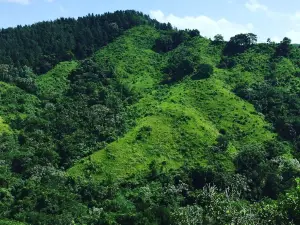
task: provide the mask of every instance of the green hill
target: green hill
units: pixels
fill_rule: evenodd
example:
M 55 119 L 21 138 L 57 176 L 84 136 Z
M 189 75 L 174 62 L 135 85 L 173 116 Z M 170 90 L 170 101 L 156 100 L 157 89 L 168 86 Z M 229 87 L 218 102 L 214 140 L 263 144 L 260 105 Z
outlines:
M 159 163 L 166 162 L 166 169 L 178 169 L 186 162 L 192 165 L 200 164 L 205 167 L 210 165 L 214 157 L 210 148 L 217 142 L 221 129 L 226 130 L 226 134 L 230 139 L 230 146 L 220 160 L 224 170 L 234 171 L 233 159 L 239 149 L 244 145 L 256 143 L 261 144 L 277 136 L 268 129 L 271 125 L 261 116 L 257 113 L 252 105 L 237 97 L 231 91 L 230 87 L 223 82 L 221 73 L 226 72 L 215 68 L 220 56 L 213 52 L 206 52 L 210 42 L 202 38 L 196 37 L 187 43 L 164 55 L 160 55 L 151 50 L 158 35 L 155 29 L 148 27 L 138 27 L 131 30 L 118 40 L 95 54 L 96 61 L 103 65 L 103 60 L 108 65 L 113 65 L 116 78 L 143 96 L 136 103 L 130 106 L 131 110 L 138 114 L 135 127 L 130 130 L 125 136 L 107 146 L 105 149 L 95 153 L 79 164 L 69 170 L 72 175 L 82 175 L 90 164 L 96 163 L 99 167 L 95 174 L 96 177 L 109 176 L 122 179 L 148 170 L 148 166 L 154 159 Z M 161 71 L 164 64 L 173 54 L 177 54 L 183 50 L 188 51 L 199 59 L 199 63 L 211 63 L 216 71 L 212 77 L 204 80 L 193 80 L 188 77 L 183 81 L 177 84 L 161 87 L 160 82 L 163 78 Z M 141 44 L 143 39 L 148 40 Z
M 300 49 L 285 38 L 281 43 L 257 44 L 255 34 L 242 34 L 234 36 L 228 42 L 203 38 L 197 30 L 175 30 L 168 24 L 162 24 L 134 11 L 119 12 L 102 16 L 91 15 L 81 20 L 88 21 L 99 21 L 99 27 L 90 26 L 84 31 L 92 35 L 90 42 L 84 38 L 81 47 L 84 54 L 80 56 L 78 47 L 62 43 L 64 51 L 49 50 L 46 45 L 40 45 L 45 55 L 38 55 L 36 60 L 26 62 L 21 54 L 20 59 L 10 62 L 0 59 L 0 223 L 9 224 L 223 224 L 300 224 L 300 191 L 299 187 L 300 167 L 300 76 Z M 83 21 L 55 20 L 53 27 L 60 27 L 62 22 L 71 27 L 72 37 L 80 36 L 75 27 Z M 27 29 L 39 30 L 39 24 Z M 109 24 L 102 22 L 103 17 L 110 20 Z M 40 75 L 34 74 L 45 69 L 45 73 Z M 97 34 L 104 39 L 97 42 Z M 116 31 L 117 25 L 125 28 Z M 106 29 L 101 34 L 102 24 Z M 45 21 L 45 29 L 50 25 Z M 55 35 L 67 35 L 59 32 Z M 14 37 L 13 32 L 7 32 Z

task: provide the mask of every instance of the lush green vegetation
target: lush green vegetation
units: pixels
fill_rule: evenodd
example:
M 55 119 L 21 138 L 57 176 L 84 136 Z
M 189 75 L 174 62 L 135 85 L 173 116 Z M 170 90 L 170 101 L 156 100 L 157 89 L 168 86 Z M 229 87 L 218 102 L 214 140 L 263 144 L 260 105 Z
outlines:
M 133 11 L 124 11 L 101 16 L 93 15 L 76 20 L 66 19 L 0 31 L 0 39 L 11 38 L 12 42 L 0 41 L 0 139 L 0 224 L 234 224 L 300 224 L 300 212 L 300 49 L 287 38 L 278 44 L 272 43 L 256 44 L 257 37 L 253 34 L 237 34 L 226 43 L 220 34 L 213 40 L 204 39 L 197 30 L 178 31 L 167 24 L 161 24 Z M 40 43 L 41 55 L 32 49 L 25 54 L 20 49 L 26 49 L 37 40 L 45 40 Z M 57 45 L 51 45 L 46 30 L 62 37 Z M 80 41 L 83 52 L 77 52 L 79 46 L 68 46 L 69 35 Z M 20 45 L 13 45 L 15 35 L 23 37 Z M 24 60 L 29 55 L 34 56 L 32 61 Z M 67 36 L 63 31 L 66 27 L 70 28 Z M 49 65 L 42 59 L 53 59 Z M 101 36 L 99 30 L 108 37 Z

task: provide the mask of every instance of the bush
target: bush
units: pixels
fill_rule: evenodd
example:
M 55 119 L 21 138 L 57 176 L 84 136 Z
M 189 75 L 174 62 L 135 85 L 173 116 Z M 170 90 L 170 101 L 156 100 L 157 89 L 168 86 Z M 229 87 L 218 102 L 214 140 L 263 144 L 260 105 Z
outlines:
M 199 36 L 200 36 L 200 32 L 197 30 L 184 30 L 186 31 L 181 30 L 179 31 L 174 31 L 160 37 L 155 41 L 155 46 L 153 47 L 154 51 L 161 53 L 165 53 L 170 51 L 176 48 L 182 43 L 189 40 L 194 37 Z
M 149 126 L 144 126 L 141 128 L 140 129 L 137 134 L 136 139 L 137 140 L 138 140 L 142 141 L 147 140 L 145 139 L 151 135 L 152 128 Z
M 165 80 L 166 84 L 168 82 L 173 82 L 181 80 L 186 76 L 192 73 L 193 73 L 194 69 L 192 61 L 191 61 L 187 59 L 184 59 L 177 64 L 171 64 L 169 67 L 165 68 L 164 72 L 167 74 L 167 79 Z
M 213 73 L 214 71 L 213 66 L 212 66 L 209 64 L 200 64 L 197 69 L 197 70 L 196 74 L 192 76 L 192 79 L 197 80 L 202 79 L 206 79 L 210 77 Z
M 245 52 L 246 50 L 255 45 L 257 41 L 257 37 L 255 34 L 251 33 L 246 33 L 248 34 L 241 34 L 235 35 L 235 36 L 230 38 L 230 40 L 226 45 L 224 49 L 224 55 L 230 56 Z

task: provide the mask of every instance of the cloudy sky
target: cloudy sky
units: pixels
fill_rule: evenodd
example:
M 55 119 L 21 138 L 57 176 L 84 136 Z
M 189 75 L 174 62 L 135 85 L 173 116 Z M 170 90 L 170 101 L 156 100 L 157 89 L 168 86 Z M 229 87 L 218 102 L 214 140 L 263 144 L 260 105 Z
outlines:
M 28 24 L 44 20 L 51 20 L 60 17 L 74 17 L 83 16 L 89 13 L 100 13 L 122 9 L 133 9 L 141 11 L 162 22 L 169 22 L 178 28 L 195 28 L 199 30 L 203 36 L 212 37 L 216 34 L 221 34 L 227 39 L 238 33 L 252 32 L 258 35 L 260 41 L 265 41 L 269 38 L 274 41 L 279 42 L 285 36 L 291 38 L 294 43 L 300 43 L 300 0 L 205 0 L 111 0 L 0 0 L 0 27 L 4 28 L 12 26 Z

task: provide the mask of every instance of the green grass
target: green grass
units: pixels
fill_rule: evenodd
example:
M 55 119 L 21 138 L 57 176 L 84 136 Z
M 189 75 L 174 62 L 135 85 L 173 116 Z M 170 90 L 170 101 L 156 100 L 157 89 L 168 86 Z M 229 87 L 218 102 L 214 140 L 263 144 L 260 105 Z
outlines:
M 94 174 L 96 178 L 103 178 L 109 176 L 115 179 L 122 179 L 134 175 L 142 174 L 147 171 L 150 163 L 154 160 L 159 164 L 165 161 L 166 163 L 165 170 L 176 169 L 183 165 L 185 161 L 190 160 L 199 163 L 205 167 L 207 164 L 205 157 L 207 146 L 214 143 L 218 132 L 214 129 L 205 121 L 192 109 L 181 109 L 180 105 L 169 103 L 163 103 L 158 106 L 158 111 L 156 115 L 145 116 L 137 121 L 138 125 L 129 132 L 122 138 L 115 142 L 109 145 L 103 150 L 97 152 L 76 166 L 69 170 L 70 174 L 75 175 L 85 175 L 91 163 L 95 163 L 99 165 L 99 170 Z M 143 129 L 150 129 L 151 131 L 143 133 Z
M 69 86 L 69 81 L 67 78 L 70 73 L 79 65 L 76 61 L 72 61 L 70 62 L 63 62 L 58 64 L 55 68 L 51 70 L 47 73 L 38 77 L 37 76 L 36 82 L 38 89 L 38 95 L 43 98 L 46 99 L 53 99 L 58 98 L 64 94 L 68 88 Z
M 116 77 L 140 96 L 139 101 L 128 108 L 136 118 L 136 126 L 118 140 L 110 144 L 105 148 L 80 161 L 67 172 L 72 176 L 85 176 L 95 179 L 104 179 L 108 177 L 114 180 L 123 179 L 134 176 L 142 176 L 149 171 L 149 165 L 154 159 L 163 170 L 177 169 L 183 165 L 209 167 L 215 168 L 216 162 L 224 171 L 233 172 L 234 168 L 233 160 L 240 148 L 246 144 L 261 143 L 272 139 L 277 136 L 270 131 L 270 124 L 265 121 L 263 116 L 255 111 L 253 106 L 236 96 L 231 90 L 241 82 L 254 82 L 255 74 L 243 71 L 240 67 L 230 71 L 215 68 L 220 60 L 221 50 L 211 45 L 209 40 L 197 37 L 168 53 L 160 55 L 151 50 L 155 40 L 160 34 L 154 28 L 142 26 L 130 30 L 116 41 L 96 53 L 94 57 L 101 66 L 112 69 Z M 171 56 L 183 50 L 189 51 L 192 56 L 197 59 L 197 63 L 206 63 L 212 65 L 215 70 L 214 74 L 211 78 L 197 81 L 186 78 L 182 81 L 171 85 L 159 85 L 163 78 L 162 69 Z M 230 140 L 229 146 L 225 152 L 215 154 L 212 150 L 221 129 L 226 131 L 226 135 Z M 166 166 L 161 166 L 164 161 Z M 259 75 L 262 81 L 263 76 Z
M 214 78 L 198 81 L 186 80 L 184 83 L 180 84 L 178 88 L 171 89 L 172 92 L 178 92 L 178 89 L 182 90 L 180 97 L 175 100 L 181 102 L 185 105 L 188 104 L 192 107 L 200 111 L 204 115 L 207 120 L 211 121 L 218 130 L 225 129 L 232 139 L 237 145 L 241 144 L 245 144 L 253 142 L 262 142 L 273 138 L 274 134 L 267 129 L 271 126 L 264 120 L 263 116 L 256 112 L 253 106 L 239 98 L 226 88 L 223 82 Z
M 151 27 L 145 26 L 139 26 L 128 31 L 121 37 L 111 44 L 96 53 L 94 57 L 98 63 L 102 67 L 113 71 L 114 75 L 117 76 L 121 83 L 123 83 L 136 93 L 141 94 L 153 88 L 161 79 L 162 75 L 160 71 L 163 60 L 161 55 L 152 51 L 151 49 L 155 43 L 156 38 L 160 35 L 158 31 Z

